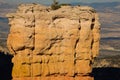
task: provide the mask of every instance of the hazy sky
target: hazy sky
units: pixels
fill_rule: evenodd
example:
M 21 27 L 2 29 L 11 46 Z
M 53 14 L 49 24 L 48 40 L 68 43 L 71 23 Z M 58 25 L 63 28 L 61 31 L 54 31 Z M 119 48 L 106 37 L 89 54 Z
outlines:
M 31 3 L 36 3 L 47 4 L 51 4 L 53 0 L 0 0 L 1 1 L 7 2 L 10 3 L 19 3 L 17 4 L 22 3 L 26 3 L 24 2 Z M 66 3 L 79 2 L 85 2 L 89 3 L 96 2 L 116 2 L 114 1 L 120 2 L 120 0 L 56 0 L 59 1 L 61 3 Z

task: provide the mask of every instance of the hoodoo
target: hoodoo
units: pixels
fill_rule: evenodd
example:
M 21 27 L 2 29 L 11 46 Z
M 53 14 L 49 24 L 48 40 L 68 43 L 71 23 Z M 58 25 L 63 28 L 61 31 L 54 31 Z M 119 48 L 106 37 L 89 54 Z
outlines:
M 11 13 L 7 15 L 7 16 L 9 20 L 10 28 L 10 32 L 8 36 L 7 42 L 8 48 L 10 52 L 14 57 L 12 59 L 13 64 L 12 74 L 13 80 L 93 80 L 95 79 L 91 76 L 92 68 L 92 64 L 94 61 L 94 57 L 98 56 L 99 50 L 100 30 L 100 26 L 98 16 L 96 12 L 93 8 L 85 6 L 60 6 L 62 7 L 56 10 L 53 10 L 49 7 L 38 4 L 23 4 L 18 7 L 18 9 L 15 13 Z

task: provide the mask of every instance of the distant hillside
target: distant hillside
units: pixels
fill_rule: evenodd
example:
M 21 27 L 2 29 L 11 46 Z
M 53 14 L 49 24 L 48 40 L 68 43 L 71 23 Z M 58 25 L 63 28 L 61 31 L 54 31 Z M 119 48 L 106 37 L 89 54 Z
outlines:
M 1 51 L 4 47 L 5 49 L 6 44 L 6 40 L 8 32 L 9 32 L 8 19 L 3 17 L 0 17 L 0 49 Z
M 90 6 L 94 8 L 98 11 L 101 12 L 102 11 L 103 13 L 105 9 L 108 9 L 116 11 L 120 11 L 120 2 L 102 2 L 100 3 L 70 3 L 73 5 L 86 5 Z
M 120 6 L 120 2 L 108 2 L 104 3 L 93 3 L 89 5 L 95 8 L 100 12 L 103 12 L 107 10 L 112 11 L 110 10 L 115 11 L 119 11 L 120 9 L 120 8 L 115 8 L 118 6 Z
M 5 17 L 6 14 L 10 12 L 14 12 L 16 7 L 18 6 L 15 4 L 10 4 L 3 1 L 4 2 L 0 1 L 0 17 Z
M 8 3 L 2 2 L 0 2 L 0 9 L 7 9 L 10 8 L 8 9 L 13 8 L 16 6 Z
M 8 31 L 9 27 L 8 29 L 8 19 L 4 17 L 0 17 L 0 30 L 2 31 L 6 31 L 4 32 Z

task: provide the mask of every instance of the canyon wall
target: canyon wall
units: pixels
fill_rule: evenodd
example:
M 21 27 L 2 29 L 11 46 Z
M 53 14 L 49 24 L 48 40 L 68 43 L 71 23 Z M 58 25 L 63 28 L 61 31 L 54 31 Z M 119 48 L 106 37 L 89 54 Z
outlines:
M 92 64 L 94 61 L 94 57 L 98 56 L 99 50 L 100 29 L 100 25 L 98 20 L 98 16 L 94 9 L 90 7 L 84 6 L 60 6 L 62 7 L 56 10 L 53 10 L 49 7 L 38 4 L 23 4 L 18 7 L 18 9 L 15 13 L 11 13 L 6 16 L 9 18 L 10 30 L 10 32 L 8 36 L 7 42 L 8 48 L 10 52 L 14 57 L 13 56 L 12 62 L 14 63 L 12 71 L 12 74 L 13 80 L 94 80 L 92 76 L 91 77 L 92 68 Z

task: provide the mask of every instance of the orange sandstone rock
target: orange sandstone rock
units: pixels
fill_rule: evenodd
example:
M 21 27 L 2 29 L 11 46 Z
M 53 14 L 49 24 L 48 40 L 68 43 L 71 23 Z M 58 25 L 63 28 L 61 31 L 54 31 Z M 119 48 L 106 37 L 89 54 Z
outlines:
M 8 48 L 10 52 L 14 57 L 13 57 L 12 61 L 14 64 L 12 72 L 13 80 L 95 80 L 91 76 L 93 59 L 99 54 L 99 50 L 100 30 L 100 26 L 98 16 L 94 9 L 90 7 L 84 6 L 63 6 L 60 8 L 56 10 L 52 10 L 51 8 L 41 5 L 37 4 L 23 4 L 18 7 L 18 10 L 14 13 L 8 14 L 7 16 L 9 20 L 10 28 L 10 33 L 9 33 L 7 42 Z

